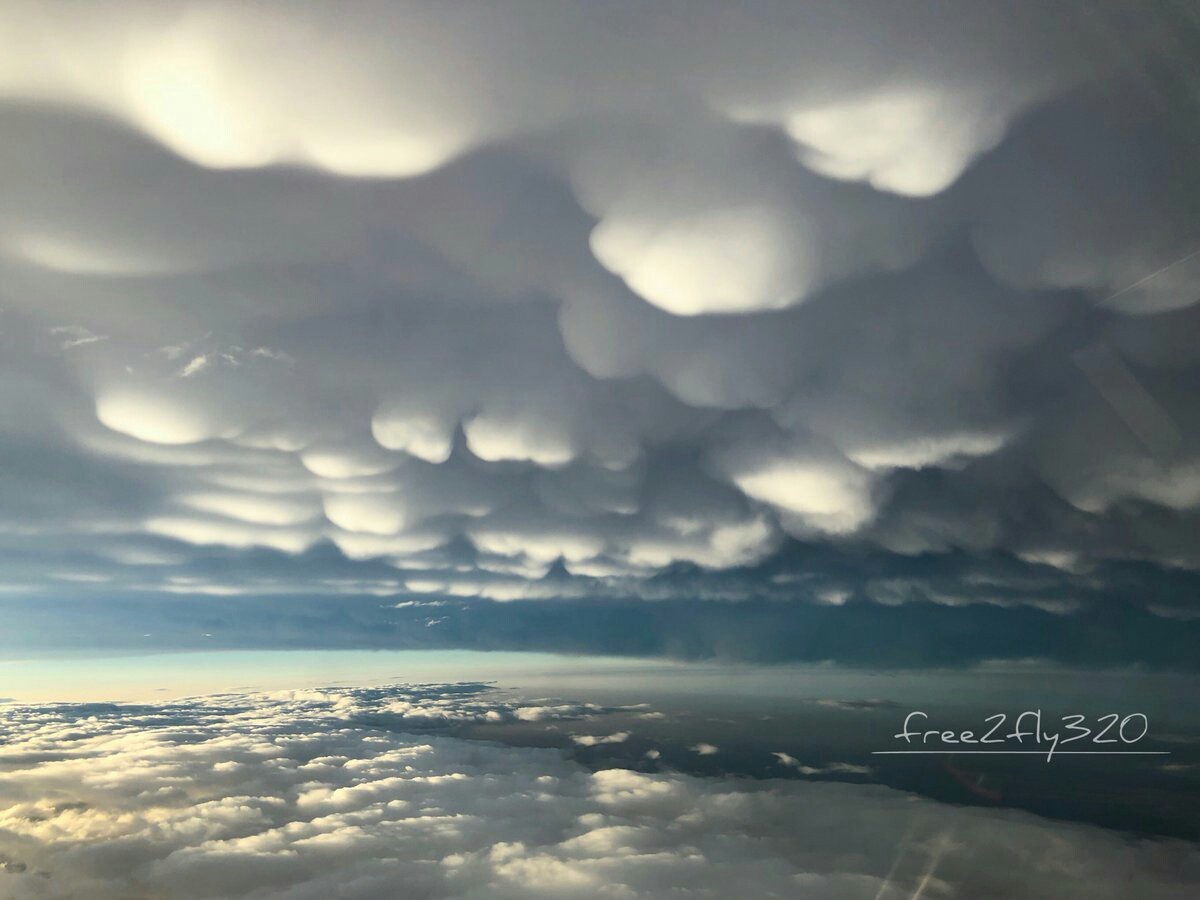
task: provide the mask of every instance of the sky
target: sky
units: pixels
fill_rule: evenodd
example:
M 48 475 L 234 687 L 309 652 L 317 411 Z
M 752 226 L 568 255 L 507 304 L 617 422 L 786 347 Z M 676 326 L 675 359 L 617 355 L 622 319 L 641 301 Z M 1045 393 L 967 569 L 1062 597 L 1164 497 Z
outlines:
M 412 898 L 947 900 L 984 897 L 1200 897 L 1200 719 L 1195 712 L 1200 634 L 1200 12 L 1177 0 L 726 0 L 442 2 L 419 0 L 0 0 L 0 895 L 15 900 L 276 900 Z M 1036 749 L 1009 734 L 999 750 L 961 750 L 996 716 L 1037 716 Z M 1108 717 L 1119 739 L 1042 757 L 1053 730 Z M 919 750 L 904 736 L 913 715 L 930 724 Z

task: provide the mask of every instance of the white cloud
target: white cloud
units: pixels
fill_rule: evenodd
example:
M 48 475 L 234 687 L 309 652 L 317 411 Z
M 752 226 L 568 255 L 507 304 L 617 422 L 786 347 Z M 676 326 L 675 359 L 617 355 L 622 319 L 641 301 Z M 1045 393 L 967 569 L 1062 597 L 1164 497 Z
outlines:
M 186 494 L 178 500 L 193 509 L 225 516 L 254 524 L 281 526 L 297 525 L 310 521 L 318 514 L 318 507 L 310 497 L 301 496 L 219 493 Z
M 957 459 L 991 455 L 1006 444 L 1007 435 L 1000 433 L 961 433 L 910 439 L 896 445 L 854 448 L 847 453 L 848 458 L 859 465 L 870 470 L 896 468 L 920 468 L 942 465 Z
M 611 271 L 622 276 L 631 289 L 655 305 L 679 316 L 775 309 L 790 305 L 808 289 L 805 259 L 798 258 L 797 247 L 803 245 L 804 237 L 774 209 L 753 206 L 702 211 L 664 223 L 606 219 L 591 235 L 591 246 L 598 260 Z
M 382 411 L 376 413 L 371 422 L 372 435 L 380 445 L 391 450 L 402 450 L 428 462 L 438 464 L 446 462 L 452 452 L 453 427 L 433 415 L 406 416 Z
M 839 104 L 797 112 L 785 120 L 786 131 L 798 142 L 800 158 L 808 167 L 834 178 L 867 181 L 877 188 L 911 196 L 933 195 L 945 189 L 958 177 L 975 156 L 996 144 L 1004 133 L 1010 113 L 994 97 L 961 96 L 936 88 L 892 88 Z
M 403 529 L 407 520 L 406 512 L 398 497 L 391 494 L 349 494 L 328 496 L 324 502 L 325 514 L 331 523 L 349 532 L 383 536 L 394 535 Z
M 819 766 L 806 765 L 786 752 L 773 752 L 780 765 L 791 768 L 806 776 L 821 775 L 871 775 L 873 770 L 867 766 L 842 762 L 834 762 Z
M 1186 210 L 1170 188 L 1190 172 L 1162 134 L 1151 140 L 1122 125 L 1119 91 L 1103 92 L 1118 114 L 1090 110 L 1071 92 L 1111 73 L 1085 35 L 1046 27 L 1038 4 L 1014 0 L 1000 17 L 985 9 L 868 2 L 862 15 L 838 3 L 750 4 L 736 16 L 709 4 L 682 30 L 671 12 L 638 4 L 471 5 L 459 11 L 399 3 L 350 12 L 335 4 L 231 3 L 17 2 L 0 9 L 2 122 L 0 168 L 12 183 L 0 214 L 0 272 L 7 286 L 0 323 L 0 433 L 7 476 L 0 559 L 6 572 L 30 557 L 29 528 L 50 570 L 72 570 L 88 533 L 122 541 L 123 554 L 99 553 L 111 585 L 175 591 L 213 558 L 271 561 L 273 552 L 349 557 L 373 592 L 401 582 L 467 597 L 607 596 L 679 563 L 714 569 L 755 565 L 790 537 L 860 541 L 899 551 L 1055 552 L 1200 565 L 1199 530 L 1122 519 L 1129 500 L 1189 523 L 1199 507 L 1189 402 L 1196 358 L 1189 313 Z M 1106 335 L 1151 380 L 1179 431 L 1179 459 L 1145 461 L 1109 421 L 1064 436 L 1089 404 L 1058 376 L 1053 360 L 1076 331 Z M 1039 477 L 1106 528 L 1065 527 L 1047 540 L 1005 526 L 1058 514 L 1034 497 Z M 1031 122 L 1065 144 L 1075 182 L 1053 160 L 1028 158 Z M 966 508 L 948 511 L 929 486 L 892 490 L 916 469 L 933 469 Z M 206 590 L 247 591 L 277 576 L 246 568 L 205 579 Z M 1007 482 L 1031 509 L 1002 512 L 978 485 Z M 36 479 L 49 453 L 79 478 Z M 1108 311 L 1080 307 L 1064 290 L 1083 289 Z M 1033 106 L 1054 99 L 1066 110 L 1047 124 Z M 560 558 L 573 579 L 540 581 Z M 1092 197 L 1129 214 L 1098 216 Z
M 794 521 L 800 528 L 832 533 L 853 532 L 870 520 L 874 513 L 871 476 L 850 461 L 832 455 L 782 449 L 778 454 L 757 447 L 723 452 L 719 463 L 729 474 L 732 481 L 749 497 L 777 508 L 785 517 L 785 522 Z
M 101 423 L 113 430 L 151 443 L 171 445 L 193 443 L 220 436 L 223 429 L 202 411 L 189 408 L 187 401 L 161 391 L 147 390 L 118 390 L 102 392 L 96 399 L 96 414 Z
M 1196 848 L 1183 842 L 1135 840 L 1091 827 L 1048 821 L 1020 812 L 945 805 L 881 787 L 839 783 L 696 778 L 674 773 L 648 774 L 618 769 L 591 772 L 552 751 L 385 730 L 355 724 L 360 715 L 410 728 L 424 721 L 505 716 L 512 708 L 476 693 L 428 687 L 382 691 L 316 690 L 194 698 L 157 706 L 83 712 L 72 708 L 5 705 L 0 824 L 0 888 L 18 898 L 88 897 L 103 900 L 146 894 L 174 897 L 378 897 L 400 885 L 427 897 L 696 897 L 745 893 L 837 898 L 909 898 L 923 878 L 960 896 L 1124 897 L 1169 898 L 1195 892 Z
M 625 731 L 621 731 L 606 735 L 594 735 L 572 734 L 571 738 L 574 743 L 580 746 L 588 747 L 609 744 L 623 743 L 631 736 L 631 732 Z

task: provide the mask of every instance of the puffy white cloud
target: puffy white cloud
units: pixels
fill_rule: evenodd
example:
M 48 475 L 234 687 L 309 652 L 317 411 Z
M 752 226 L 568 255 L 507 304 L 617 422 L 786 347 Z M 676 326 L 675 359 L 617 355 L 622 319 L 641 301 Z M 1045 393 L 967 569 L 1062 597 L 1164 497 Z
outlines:
M 297 525 L 309 521 L 317 515 L 318 509 L 310 498 L 279 495 L 216 493 L 198 493 L 179 498 L 181 503 L 198 510 L 226 516 L 255 524 L 280 526 Z
M 869 471 L 845 458 L 834 449 L 822 446 L 820 441 L 764 429 L 746 430 L 741 436 L 731 436 L 713 452 L 713 465 L 748 497 L 777 509 L 784 521 L 802 533 L 807 530 L 835 534 L 854 532 L 871 519 L 875 506 L 872 496 L 873 478 Z
M 869 775 L 873 772 L 870 767 L 861 765 L 841 762 L 835 762 L 820 766 L 812 766 L 806 765 L 786 752 L 779 751 L 772 754 L 778 759 L 780 765 L 792 768 L 806 776 L 832 774 L 847 775 Z
M 291 553 L 300 553 L 317 541 L 320 535 L 314 530 L 293 529 L 266 527 L 226 520 L 167 516 L 156 516 L 145 520 L 144 527 L 148 534 L 165 536 L 193 545 L 217 545 L 236 548 L 268 547 Z
M 976 155 L 993 147 L 1003 135 L 1010 113 L 992 97 L 956 96 L 948 90 L 898 86 L 831 106 L 804 110 L 789 116 L 784 124 L 790 136 L 800 144 L 800 158 L 809 168 L 834 178 L 868 181 L 877 188 L 907 195 L 923 196 L 938 193 L 952 184 Z
M 860 447 L 848 452 L 848 457 L 854 462 L 867 469 L 915 468 L 943 465 L 952 460 L 992 454 L 1005 444 L 1007 436 L 1002 433 L 969 433 L 964 433 L 911 439 L 891 446 Z
M 954 894 L 1175 898 L 1195 893 L 1199 863 L 1194 845 L 1171 840 L 1145 841 L 1087 826 L 1053 822 L 1017 811 L 947 805 L 885 788 L 832 782 L 695 778 L 667 771 L 651 774 L 621 769 L 588 770 L 553 750 L 513 747 L 403 730 L 453 721 L 497 721 L 513 715 L 509 702 L 452 686 L 290 691 L 266 695 L 229 694 L 135 707 L 4 706 L 0 886 L 14 898 L 125 897 L 142 893 L 174 897 L 377 897 L 398 885 L 424 897 L 626 897 L 800 894 L 827 898 L 901 898 L 928 886 Z
M 372 435 L 381 446 L 391 450 L 400 450 L 431 463 L 440 464 L 449 460 L 453 447 L 453 425 L 431 414 L 405 414 L 395 411 L 381 411 L 376 413 L 371 422 Z
M 547 467 L 563 466 L 576 455 L 567 437 L 561 434 L 555 425 L 543 423 L 529 423 L 481 413 L 463 424 L 463 430 L 467 446 L 475 456 L 486 461 L 526 461 Z
M 7 90 L 90 106 L 124 118 L 193 162 L 215 168 L 253 167 L 295 161 L 355 176 L 416 175 L 440 165 L 469 145 L 479 129 L 447 105 L 454 102 L 427 66 L 435 61 L 416 21 L 409 19 L 405 51 L 389 60 L 362 20 L 341 23 L 342 40 L 330 42 L 311 20 L 283 18 L 269 3 L 240 7 L 222 3 L 176 5 L 158 10 L 139 4 L 107 4 L 75 20 L 72 34 L 58 30 L 57 10 L 22 4 L 9 9 L 8 24 L 23 40 L 24 50 L 11 56 L 4 74 Z M 407 84 L 404 93 L 382 91 L 380 78 Z M 376 44 L 362 56 L 348 53 L 347 44 Z M 49 62 L 39 72 L 30 71 L 39 57 Z
M 671 224 L 606 221 L 592 234 L 592 247 L 600 263 L 623 277 L 630 287 L 651 303 L 677 315 L 738 312 L 785 307 L 807 290 L 806 262 L 796 251 L 804 240 L 789 223 L 781 221 L 773 209 L 749 207 L 705 211 L 678 218 Z
M 863 475 L 851 466 L 785 458 L 768 460 L 735 472 L 732 479 L 748 496 L 779 508 L 786 513 L 794 514 L 804 523 L 833 533 L 853 531 L 870 517 L 869 483 Z
M 680 563 L 712 569 L 754 565 L 788 539 L 862 541 L 907 553 L 958 549 L 1071 554 L 1079 568 L 1112 556 L 1196 566 L 1195 420 L 1186 412 L 1194 373 L 1183 190 L 1193 168 L 1165 121 L 1127 118 L 1129 89 L 1083 31 L 1048 22 L 1036 3 L 945 12 L 942 5 L 751 4 L 742 13 L 703 3 L 684 30 L 673 11 L 630 4 L 471 5 L 455 11 L 405 4 L 330 4 L 130 2 L 6 4 L 0 87 L 7 197 L 0 215 L 0 450 L 6 450 L 0 560 L 22 586 L 52 571 L 86 571 L 119 590 L 283 591 L 307 582 L 278 574 L 278 553 L 330 571 L 308 584 L 502 598 L 607 595 Z M 1077 340 L 1108 339 L 1174 423 L 1177 456 L 1147 461 L 1056 365 Z M 1062 532 L 1036 535 L 1014 523 L 1052 519 Z M 1100 102 L 1081 98 L 1080 85 L 1115 84 Z M 1040 141 L 1065 146 L 1065 159 L 1033 153 Z M 1029 508 L 996 507 L 1002 492 Z M 1155 512 L 1126 517 L 1130 502 Z
M 415 176 L 432 170 L 479 144 L 579 115 L 645 107 L 665 111 L 687 98 L 735 116 L 738 109 L 785 108 L 794 116 L 829 107 L 828 86 L 838 86 L 861 107 L 862 71 L 881 82 L 887 75 L 915 85 L 902 94 L 927 98 L 918 115 L 892 113 L 886 129 L 871 121 L 865 126 L 877 168 L 902 171 L 917 128 L 929 132 L 919 147 L 949 168 L 983 148 L 998 126 L 976 114 L 971 127 L 931 129 L 943 107 L 963 118 L 963 93 L 1001 122 L 1049 85 L 1059 85 L 1080 66 L 1071 43 L 1050 29 L 1029 29 L 1032 6 L 1013 12 L 1013 25 L 977 10 L 955 22 L 927 3 L 901 16 L 887 4 L 870 4 L 873 15 L 849 16 L 832 4 L 794 11 L 764 4 L 757 14 L 730 21 L 718 7 L 698 10 L 714 35 L 698 43 L 679 33 L 670 11 L 649 12 L 635 4 L 620 4 L 602 17 L 585 7 L 532 3 L 507 13 L 476 3 L 457 14 L 435 14 L 419 4 L 374 5 L 330 23 L 326 3 L 299 17 L 277 2 L 142 4 L 106 2 L 60 29 L 65 4 L 12 3 L 4 18 L 14 41 L 0 73 L 0 88 L 10 95 L 84 106 L 124 119 L 195 163 L 219 169 L 295 162 L 350 176 Z M 1017 73 L 1003 69 L 1005 43 L 1021 38 L 1041 49 Z M 974 75 L 978 83 L 943 92 L 929 75 Z M 932 190 L 930 175 L 916 181 L 891 174 L 901 188 Z M 579 72 L 586 90 L 564 88 L 563 78 Z M 519 41 L 536 25 L 546 37 L 530 45 Z M 624 83 L 631 72 L 643 76 L 636 95 Z M 521 90 L 497 91 L 496 79 L 508 79 Z M 835 148 L 826 126 L 820 148 L 829 153 Z M 762 58 L 747 66 L 745 50 L 756 49 Z M 945 41 L 934 55 L 921 45 Z M 852 126 L 864 114 L 842 113 Z M 910 34 L 895 28 L 911 20 Z
M 405 510 L 394 495 L 383 493 L 375 494 L 352 493 L 328 496 L 324 502 L 325 516 L 335 525 L 349 532 L 373 535 L 392 535 L 401 531 L 406 523 Z
M 591 735 L 571 734 L 572 741 L 578 745 L 588 747 L 609 744 L 623 743 L 630 737 L 631 733 L 627 731 L 621 731 L 606 735 Z
M 588 237 L 594 258 L 645 301 L 678 317 L 778 310 L 800 304 L 820 288 L 848 275 L 903 267 L 917 260 L 931 228 L 928 215 L 888 197 L 840 187 L 797 170 L 792 157 L 755 130 L 744 131 L 707 119 L 694 121 L 675 115 L 666 134 L 660 121 L 616 133 L 589 134 L 595 143 L 567 161 L 572 189 L 581 206 L 600 220 Z
M 189 409 L 186 402 L 161 390 L 155 391 L 120 390 L 98 394 L 96 402 L 96 415 L 100 422 L 115 431 L 156 444 L 189 444 L 221 436 L 221 426 L 208 420 L 201 411 Z

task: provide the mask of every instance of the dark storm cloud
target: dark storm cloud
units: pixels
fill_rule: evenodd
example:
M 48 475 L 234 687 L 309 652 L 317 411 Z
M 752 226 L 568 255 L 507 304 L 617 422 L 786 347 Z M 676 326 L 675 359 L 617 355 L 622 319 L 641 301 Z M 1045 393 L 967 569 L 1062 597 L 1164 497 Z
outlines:
M 338 568 L 333 559 L 287 560 L 209 558 L 204 566 L 242 565 L 231 578 L 263 589 L 264 571 L 284 581 L 279 595 L 194 596 L 186 577 L 172 594 L 115 595 L 103 585 L 71 585 L 70 595 L 40 596 L 35 604 L 19 598 L 0 598 L 6 628 L 0 647 L 10 653 L 51 649 L 140 651 L 237 649 L 460 648 L 768 663 L 829 661 L 866 668 L 959 667 L 994 660 L 1042 659 L 1079 667 L 1134 666 L 1194 670 L 1200 621 L 1192 612 L 1200 581 L 1189 571 L 1166 572 L 1144 564 L 1110 564 L 1086 579 L 1014 560 L 957 553 L 916 558 L 858 551 L 836 554 L 796 545 L 761 568 L 715 573 L 678 569 L 634 582 L 573 579 L 559 572 L 535 583 L 527 592 L 538 598 L 508 601 L 428 595 L 407 599 L 360 595 L 364 585 L 387 574 Z
M 1197 348 L 1196 108 L 1176 52 L 1196 29 L 1154 5 L 1092 4 L 1077 12 L 1035 4 L 857 4 L 657 5 L 526 4 L 439 9 L 433 6 L 126 3 L 6 5 L 0 95 L 6 199 L 0 214 L 0 591 L 60 603 L 67 595 L 152 611 L 161 595 L 243 598 L 248 635 L 269 597 L 487 598 L 530 602 L 505 611 L 483 602 L 426 629 L 474 645 L 509 626 L 550 646 L 575 646 L 570 629 L 533 621 L 538 600 L 652 620 L 644 652 L 716 654 L 708 616 L 754 617 L 801 575 L 778 621 L 853 623 L 865 609 L 883 623 L 978 615 L 998 644 L 967 645 L 962 658 L 1011 653 L 1025 624 L 1124 609 L 1152 634 L 1196 610 L 1190 579 L 1200 562 L 1200 352 Z M 747 624 L 744 658 L 814 658 Z M 1072 658 L 1066 626 L 1045 653 Z M 681 597 L 756 604 L 684 607 Z M 617 636 L 584 649 L 627 653 Z

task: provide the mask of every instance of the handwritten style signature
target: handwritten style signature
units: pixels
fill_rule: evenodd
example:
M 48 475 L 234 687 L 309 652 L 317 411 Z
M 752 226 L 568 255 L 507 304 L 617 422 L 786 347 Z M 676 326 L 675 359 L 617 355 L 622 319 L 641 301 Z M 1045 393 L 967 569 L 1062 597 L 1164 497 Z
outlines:
M 1114 712 L 1091 719 L 1081 714 L 1060 716 L 1056 725 L 1039 710 L 1025 710 L 1014 717 L 1009 731 L 1005 732 L 1008 714 L 998 713 L 983 720 L 989 727 L 982 731 L 929 728 L 928 713 L 917 710 L 906 714 L 902 731 L 893 736 L 913 749 L 874 751 L 875 755 L 977 753 L 1006 754 L 1044 754 L 1048 762 L 1057 754 L 1094 755 L 1169 755 L 1169 751 L 1127 749 L 1148 736 L 1149 720 L 1145 714 L 1137 712 L 1123 715 Z M 1086 749 L 1060 749 L 1081 742 Z M 1002 745 L 1001 749 L 975 749 L 984 746 Z

